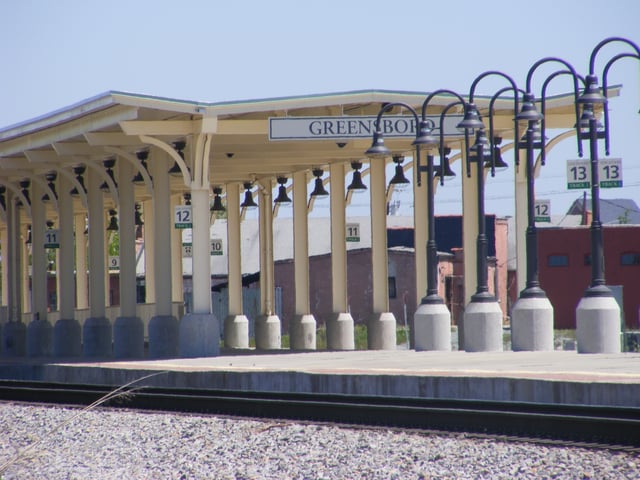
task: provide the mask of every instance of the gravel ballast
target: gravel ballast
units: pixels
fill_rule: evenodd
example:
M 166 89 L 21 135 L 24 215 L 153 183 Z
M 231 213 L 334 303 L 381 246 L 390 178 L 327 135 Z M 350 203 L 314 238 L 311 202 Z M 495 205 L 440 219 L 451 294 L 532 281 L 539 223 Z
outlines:
M 79 409 L 0 403 L 0 464 L 13 459 L 26 448 L 40 441 L 36 446 L 0 473 L 1 480 L 189 479 L 513 479 L 640 479 L 640 458 L 637 453 L 574 447 L 562 447 L 469 437 L 462 434 L 442 435 L 424 432 L 342 427 L 270 420 L 259 420 L 163 413 L 143 413 L 125 410 L 96 409 L 78 414 Z

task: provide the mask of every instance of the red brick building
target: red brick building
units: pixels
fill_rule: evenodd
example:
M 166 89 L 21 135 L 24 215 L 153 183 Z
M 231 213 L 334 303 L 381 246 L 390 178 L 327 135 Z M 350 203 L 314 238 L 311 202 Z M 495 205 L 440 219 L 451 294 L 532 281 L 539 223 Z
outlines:
M 590 232 L 589 225 L 570 228 L 538 228 L 539 274 L 540 283 L 554 307 L 555 329 L 573 329 L 576 325 L 575 310 L 591 279 Z M 621 225 L 605 225 L 603 229 L 605 260 L 605 277 L 607 285 L 613 286 L 616 293 L 622 292 L 622 308 L 626 327 L 632 329 L 640 329 L 640 225 L 619 224 Z

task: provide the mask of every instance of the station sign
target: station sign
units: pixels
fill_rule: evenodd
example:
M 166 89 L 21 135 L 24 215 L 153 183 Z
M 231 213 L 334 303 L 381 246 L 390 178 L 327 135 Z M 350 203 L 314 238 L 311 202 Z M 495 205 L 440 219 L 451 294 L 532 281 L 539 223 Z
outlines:
M 192 205 L 176 205 L 174 212 L 174 225 L 176 229 L 181 229 L 192 228 Z
M 371 138 L 376 130 L 377 122 L 377 116 L 329 116 L 325 117 L 269 117 L 269 141 L 297 140 L 341 140 Z M 383 115 L 380 128 L 385 137 L 390 138 L 406 137 L 411 138 L 416 136 L 416 123 L 413 115 Z M 444 119 L 444 136 L 459 136 L 463 133 L 457 128 L 457 124 L 463 119 L 463 115 L 447 115 Z M 434 123 L 433 135 L 440 135 L 440 115 L 429 115 L 425 117 Z
M 109 256 L 108 259 L 108 266 L 109 270 L 119 270 L 120 267 L 119 256 Z
M 59 231 L 56 229 L 47 229 L 44 234 L 44 249 L 56 249 L 60 248 L 59 239 Z
M 576 160 L 567 160 L 567 189 L 587 189 L 591 187 L 591 161 L 588 159 L 580 159 Z M 622 171 L 622 158 L 606 158 L 598 160 L 598 164 L 599 184 L 600 188 L 619 188 L 623 186 Z
M 550 199 L 536 199 L 534 205 L 535 218 L 535 222 L 551 222 L 550 209 Z
M 219 256 L 223 255 L 223 244 L 222 239 L 211 239 L 210 244 L 210 255 L 215 256 Z
M 360 234 L 359 223 L 347 223 L 346 226 L 346 242 L 360 242 Z

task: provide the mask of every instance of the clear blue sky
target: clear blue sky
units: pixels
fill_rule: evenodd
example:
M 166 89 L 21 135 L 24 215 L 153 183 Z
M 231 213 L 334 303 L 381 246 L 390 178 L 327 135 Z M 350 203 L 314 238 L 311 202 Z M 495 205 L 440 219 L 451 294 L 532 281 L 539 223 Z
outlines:
M 527 70 L 539 58 L 556 55 L 571 63 L 581 73 L 586 73 L 589 55 L 596 43 L 609 36 L 623 36 L 640 44 L 640 3 L 636 0 L 593 1 L 540 0 L 532 3 L 497 0 L 444 2 L 398 0 L 391 2 L 371 0 L 307 2 L 303 1 L 89 0 L 1 0 L 0 5 L 0 128 L 50 112 L 109 90 L 117 90 L 190 100 L 223 101 L 370 89 L 429 91 L 446 87 L 466 94 L 474 77 L 487 70 L 502 70 L 523 87 Z M 640 63 L 629 59 L 618 62 L 609 73 L 609 84 L 623 84 L 622 99 L 611 100 L 612 156 L 623 158 L 625 188 L 602 190 L 602 198 L 627 197 L 640 203 L 640 157 L 636 140 L 640 135 Z M 578 157 L 571 139 L 553 151 L 536 187 L 539 197 L 552 198 L 552 213 L 562 213 L 582 191 L 566 191 L 565 160 Z M 487 213 L 512 214 L 512 174 L 506 172 L 492 179 L 487 196 Z M 460 189 L 454 182 L 437 192 L 437 213 L 459 212 Z M 492 94 L 505 84 L 487 80 L 480 83 L 477 94 Z M 624 48 L 621 44 L 613 49 L 604 49 L 597 70 L 602 71 L 604 62 Z M 570 90 L 569 82 L 560 78 L 552 83 L 551 93 Z M 536 78 L 546 77 L 543 68 Z

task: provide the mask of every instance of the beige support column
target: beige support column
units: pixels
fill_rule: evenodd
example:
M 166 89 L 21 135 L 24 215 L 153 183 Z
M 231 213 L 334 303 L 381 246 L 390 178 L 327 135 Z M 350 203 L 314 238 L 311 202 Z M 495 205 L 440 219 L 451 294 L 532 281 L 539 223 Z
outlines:
M 224 343 L 226 348 L 249 348 L 249 323 L 247 317 L 243 314 L 242 281 L 241 259 L 242 249 L 240 212 L 240 183 L 226 184 L 227 234 L 228 282 L 228 296 L 229 314 L 225 320 L 224 327 Z
M 60 246 L 57 259 L 58 295 L 60 318 L 54 325 L 53 338 L 53 352 L 56 357 L 72 357 L 81 355 L 81 325 L 75 317 L 75 312 L 74 308 L 76 295 L 74 276 L 74 265 L 78 265 L 77 275 L 78 283 L 78 292 L 83 292 L 82 297 L 86 303 L 86 274 L 80 274 L 86 271 L 86 264 L 76 263 L 76 246 L 78 250 L 78 257 L 86 258 L 85 241 L 86 237 L 84 233 L 85 225 L 84 214 L 74 215 L 73 198 L 69 194 L 58 195 L 59 223 L 58 227 Z M 73 187 L 66 177 L 59 175 L 58 180 L 58 192 L 68 192 Z M 74 235 L 74 222 L 75 226 L 76 235 Z
M 76 212 L 74 216 L 75 244 L 76 285 L 76 309 L 87 309 L 89 304 L 88 299 L 87 254 L 87 245 L 88 235 L 85 231 L 86 227 L 86 212 Z
M 180 323 L 180 343 L 179 347 L 180 355 L 184 357 L 206 357 L 218 355 L 220 350 L 220 325 L 212 310 L 211 293 L 211 264 L 210 197 L 211 187 L 209 181 L 209 155 L 212 136 L 206 132 L 194 136 L 189 151 L 193 174 L 191 185 L 193 228 L 192 243 L 193 265 L 193 311 L 184 317 Z
M 426 292 L 427 286 L 427 257 L 426 250 L 428 226 L 428 222 L 427 199 L 428 199 L 426 182 L 431 181 L 414 167 L 414 180 L 413 184 L 414 204 L 414 236 L 415 258 L 416 286 L 416 305 L 419 305 Z M 422 152 L 422 162 L 424 165 L 427 152 Z M 421 176 L 421 186 L 418 186 L 418 180 Z
M 27 327 L 27 355 L 32 356 L 49 356 L 52 352 L 52 326 L 47 320 L 47 258 L 44 246 L 45 241 L 44 234 L 46 222 L 44 203 L 40 200 L 44 192 L 37 183 L 33 183 L 31 190 L 32 203 L 31 207 L 32 217 L 32 302 L 32 318 Z
M 2 326 L 2 354 L 9 357 L 24 356 L 26 352 L 26 327 L 22 320 L 22 289 L 23 285 L 22 278 L 22 264 L 21 259 L 24 241 L 21 237 L 20 220 L 20 215 L 13 192 L 7 190 L 6 195 L 8 240 L 6 253 L 8 257 L 8 322 Z
M 259 223 L 260 229 L 259 233 L 260 245 L 260 266 L 261 314 L 255 321 L 255 334 L 256 348 L 268 350 L 281 348 L 281 327 L 280 320 L 274 311 L 274 279 L 273 244 L 273 217 L 272 208 L 273 204 L 272 195 L 273 182 L 270 178 L 259 181 Z
M 24 207 L 16 209 L 21 220 L 21 227 L 22 235 L 20 243 L 21 253 L 20 257 L 21 261 L 21 277 L 22 286 L 21 291 L 22 313 L 28 313 L 32 312 L 31 299 L 30 275 L 31 267 L 29 260 L 30 254 L 29 250 L 32 246 L 26 243 L 28 236 L 28 230 L 29 226 L 25 221 L 26 214 L 24 211 Z M 26 222 L 31 222 L 31 219 L 27 219 Z
M 182 246 L 182 229 L 173 228 L 172 224 L 171 233 L 172 262 L 171 265 L 172 279 L 171 283 L 172 293 L 172 302 L 184 303 L 184 299 L 183 290 L 184 290 L 183 281 L 183 269 Z M 175 212 L 175 207 L 181 203 L 181 195 L 172 195 L 170 199 L 170 211 Z
M 114 341 L 114 357 L 119 358 L 142 358 L 144 354 L 144 326 L 142 320 L 137 316 L 136 305 L 136 273 L 135 250 L 135 210 L 134 187 L 130 180 L 133 173 L 132 167 L 128 161 L 120 161 L 118 167 L 119 225 L 119 260 L 120 265 L 119 278 L 120 315 L 115 319 L 113 331 Z
M 8 285 L 9 287 L 8 274 L 8 261 L 9 257 L 8 252 L 8 230 L 6 224 L 0 228 L 0 250 L 2 270 L 1 275 L 1 306 L 8 306 L 9 302 Z
M 154 260 L 155 256 L 155 208 L 153 199 L 144 202 L 145 221 L 144 236 L 144 253 L 145 275 L 145 303 L 150 304 L 155 304 L 156 299 L 155 276 L 155 264 Z
M 396 350 L 396 319 L 392 312 L 389 312 L 388 283 L 388 267 L 386 217 L 387 205 L 386 198 L 385 159 L 375 159 L 370 162 L 371 222 L 372 289 L 373 305 L 373 312 L 368 323 L 368 348 L 375 350 Z
M 349 310 L 348 302 L 347 271 L 346 229 L 345 174 L 345 164 L 333 162 L 330 166 L 330 210 L 331 232 L 331 270 L 332 292 L 332 306 L 333 316 L 326 322 L 327 350 L 351 350 L 355 349 L 354 332 L 354 322 Z
M 316 350 L 316 321 L 310 310 L 309 283 L 309 263 L 308 230 L 307 189 L 308 180 L 306 171 L 293 173 L 293 205 L 294 249 L 294 274 L 295 296 L 295 316 L 290 325 L 290 344 L 292 350 Z
M 84 323 L 83 328 L 83 355 L 93 357 L 112 356 L 112 324 L 106 316 L 105 301 L 105 272 L 106 268 L 105 257 L 105 219 L 103 194 L 100 188 L 102 179 L 95 170 L 87 169 L 87 189 L 89 228 L 89 305 L 90 315 Z
M 527 189 L 526 166 L 527 159 L 525 149 L 521 149 L 519 152 L 520 165 L 515 169 L 515 183 L 514 187 L 515 201 L 515 228 L 516 250 L 517 291 L 520 292 L 526 287 L 526 232 L 528 224 L 527 207 Z M 513 233 L 509 232 L 510 236 Z
M 105 269 L 104 270 L 104 286 L 105 290 L 104 297 L 105 307 L 111 306 L 111 292 L 110 283 L 111 271 L 109 267 L 109 248 L 111 240 L 114 234 L 110 231 L 107 231 L 105 226 L 104 235 L 104 253 L 103 251 Z M 110 219 L 111 218 L 107 211 L 104 211 L 105 225 L 109 225 Z M 118 215 L 115 216 L 118 218 Z
M 153 182 L 154 191 L 153 208 L 144 212 L 152 212 L 152 216 L 146 213 L 145 218 L 151 220 L 152 226 L 146 229 L 145 243 L 153 236 L 151 251 L 146 251 L 145 261 L 147 282 L 152 279 L 153 285 L 152 290 L 153 298 L 149 297 L 149 290 L 147 290 L 147 303 L 155 302 L 155 314 L 151 319 L 149 325 L 149 354 L 151 358 L 170 357 L 178 356 L 179 334 L 178 320 L 172 315 L 171 302 L 172 297 L 171 280 L 171 244 L 169 240 L 171 235 L 173 214 L 170 210 L 170 188 L 168 170 L 172 163 L 164 151 L 153 148 L 150 154 L 148 163 Z

